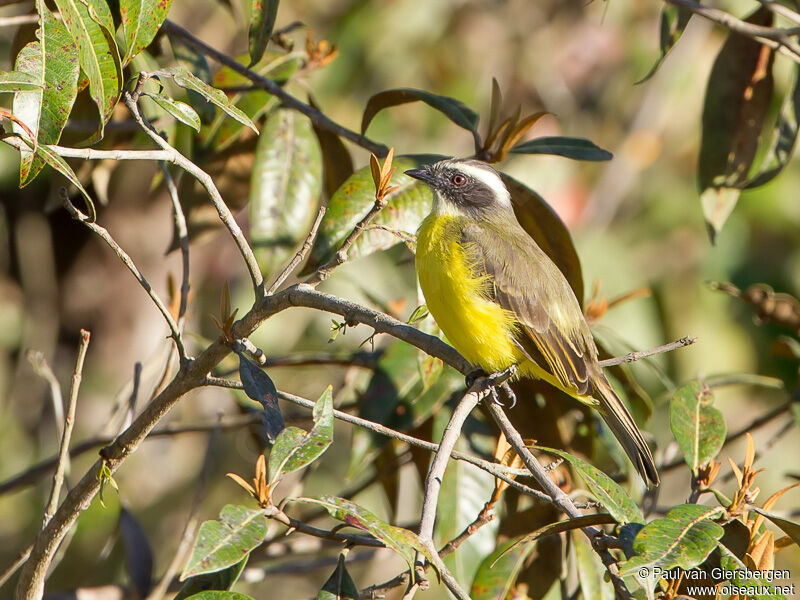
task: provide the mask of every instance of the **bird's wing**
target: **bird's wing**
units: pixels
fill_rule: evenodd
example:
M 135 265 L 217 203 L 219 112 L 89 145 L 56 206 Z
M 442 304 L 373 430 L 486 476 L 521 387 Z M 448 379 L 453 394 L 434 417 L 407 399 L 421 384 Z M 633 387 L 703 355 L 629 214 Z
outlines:
M 463 230 L 461 240 L 468 258 L 476 271 L 489 276 L 492 285 L 489 292 L 498 304 L 514 313 L 519 324 L 517 342 L 528 358 L 547 370 L 566 388 L 585 396 L 590 392 L 589 372 L 591 363 L 596 362 L 596 348 L 575 295 L 563 275 L 550 259 L 523 230 L 509 234 L 507 228 L 494 227 L 484 222 L 466 224 Z

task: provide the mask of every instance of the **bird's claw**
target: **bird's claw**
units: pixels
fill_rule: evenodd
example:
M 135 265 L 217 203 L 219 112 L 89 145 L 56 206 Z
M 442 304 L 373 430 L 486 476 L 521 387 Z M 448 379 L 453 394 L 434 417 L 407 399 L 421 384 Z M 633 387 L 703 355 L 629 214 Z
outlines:
M 506 406 L 500 399 L 497 389 L 499 386 L 503 391 L 510 401 L 510 408 L 514 408 L 517 401 L 516 396 L 508 383 L 508 378 L 516 374 L 517 368 L 516 364 L 511 366 L 501 371 L 490 374 L 481 369 L 477 369 L 466 375 L 465 380 L 467 388 L 471 388 L 478 379 L 482 377 L 486 379 L 484 389 L 488 389 L 490 395 L 494 403 L 504 407 Z

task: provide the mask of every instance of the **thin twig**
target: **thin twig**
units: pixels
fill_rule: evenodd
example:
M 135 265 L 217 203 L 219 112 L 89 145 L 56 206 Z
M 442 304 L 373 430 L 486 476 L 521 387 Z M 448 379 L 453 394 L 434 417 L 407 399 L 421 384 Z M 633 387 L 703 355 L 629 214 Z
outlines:
M 53 479 L 53 483 L 49 499 L 43 517 L 43 527 L 47 525 L 57 508 L 61 490 L 70 461 L 69 448 L 75 418 L 78 394 L 82 377 L 83 366 L 90 339 L 90 332 L 86 330 L 81 330 L 78 352 L 76 363 L 72 376 L 67 408 L 61 440 L 57 467 Z
M 327 206 L 323 204 L 318 211 L 313 224 L 307 236 L 302 245 L 295 255 L 282 271 L 278 275 L 268 289 L 266 293 L 269 295 L 273 294 L 284 282 L 295 269 L 305 258 L 312 246 L 323 218 L 327 210 Z
M 106 229 L 96 223 L 89 221 L 86 215 L 76 208 L 72 203 L 63 188 L 61 192 L 63 204 L 71 216 L 76 220 L 80 222 L 101 238 L 115 253 L 136 279 L 151 299 L 164 318 L 169 328 L 180 357 L 183 361 L 188 359 L 180 331 L 169 310 L 130 257 L 113 238 Z
M 179 330 L 183 332 L 183 326 L 188 303 L 188 298 L 190 290 L 189 274 L 190 270 L 189 238 L 186 218 L 180 200 L 176 184 L 165 163 L 161 162 L 160 164 L 172 205 L 175 228 L 181 251 L 182 261 L 182 274 L 180 292 L 180 300 L 178 312 L 178 322 Z
M 344 542 L 350 545 L 360 545 L 374 547 L 385 547 L 385 544 L 376 538 L 363 535 L 342 533 L 336 530 L 328 530 L 312 526 L 305 523 L 288 515 L 276 506 L 270 506 L 265 509 L 267 517 L 277 521 L 289 528 L 312 536 L 333 541 Z
M 775 14 L 783 17 L 797 25 L 800 25 L 800 14 L 781 4 L 773 0 L 758 0 L 760 4 L 761 4 Z
M 526 446 L 521 436 L 511 423 L 500 405 L 495 403 L 489 403 L 489 410 L 510 444 L 537 481 L 552 499 L 554 504 L 572 519 L 582 515 L 571 499 L 555 482 L 550 475 Z M 600 546 L 599 541 L 603 534 L 601 530 L 593 526 L 582 528 L 591 542 L 595 551 L 600 557 L 605 566 L 613 584 L 617 597 L 621 600 L 632 600 L 632 596 L 620 574 L 614 558 L 606 548 Z
M 33 544 L 30 544 L 27 548 L 20 553 L 17 557 L 0 575 L 0 589 L 28 559 L 33 548 Z
M 28 15 L 20 15 L 0 18 L 0 28 L 31 24 L 37 24 L 39 21 L 39 14 L 30 14 Z
M 60 156 L 66 158 L 77 158 L 87 160 L 113 160 L 117 161 L 124 160 L 161 161 L 174 162 L 172 153 L 161 150 L 108 150 L 82 149 L 53 145 L 47 145 L 48 149 Z M 16 137 L 4 137 L 2 141 L 18 150 L 26 150 L 30 151 L 30 147 L 22 140 Z
M 41 351 L 27 350 L 26 356 L 36 374 L 43 378 L 47 382 L 50 389 L 51 402 L 52 402 L 56 426 L 60 436 L 63 431 L 64 421 L 63 416 L 64 406 L 62 393 L 60 384 Z
M 210 46 L 196 37 L 191 32 L 167 19 L 162 26 L 162 30 L 172 37 L 178 37 L 197 50 L 245 77 L 261 88 L 279 99 L 285 106 L 297 110 L 308 117 L 316 126 L 331 132 L 356 144 L 381 157 L 385 156 L 388 152 L 388 148 L 336 123 L 320 111 L 296 98 L 287 92 L 275 82 L 260 75 L 249 69 L 229 56 Z
M 622 364 L 637 361 L 655 355 L 668 352 L 694 344 L 698 339 L 694 337 L 687 336 L 670 343 L 647 350 L 641 351 L 631 352 L 625 355 L 619 357 L 615 357 L 599 361 L 599 366 L 606 368 Z
M 227 228 L 243 258 L 252 282 L 256 299 L 263 297 L 264 284 L 262 275 L 253 251 L 246 239 L 241 229 L 220 194 L 210 175 L 201 169 L 173 147 L 163 138 L 157 132 L 140 111 L 138 105 L 138 96 L 124 91 L 123 98 L 125 103 L 134 118 L 140 125 L 142 129 L 157 145 L 170 154 L 168 158 L 162 159 L 177 165 L 192 175 L 205 189 L 223 224 Z M 136 90 L 140 90 L 147 78 L 147 74 L 141 73 Z

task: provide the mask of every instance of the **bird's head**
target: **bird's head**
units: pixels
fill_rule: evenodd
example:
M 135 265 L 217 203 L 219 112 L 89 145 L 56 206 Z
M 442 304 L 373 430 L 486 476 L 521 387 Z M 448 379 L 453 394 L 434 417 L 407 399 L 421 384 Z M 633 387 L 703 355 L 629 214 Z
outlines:
M 434 192 L 434 211 L 462 213 L 475 217 L 481 217 L 498 210 L 513 211 L 509 193 L 498 172 L 486 163 L 471 159 L 447 159 L 419 168 L 405 171 L 406 174 L 427 184 Z

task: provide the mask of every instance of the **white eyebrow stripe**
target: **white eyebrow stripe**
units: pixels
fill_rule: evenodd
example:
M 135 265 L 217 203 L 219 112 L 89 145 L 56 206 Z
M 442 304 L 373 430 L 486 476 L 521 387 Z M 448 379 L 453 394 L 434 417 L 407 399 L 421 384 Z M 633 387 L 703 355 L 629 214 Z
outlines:
M 475 179 L 480 181 L 492 190 L 499 203 L 503 204 L 507 206 L 511 206 L 510 195 L 506 187 L 496 173 L 480 167 L 463 163 L 455 163 L 454 168 Z

